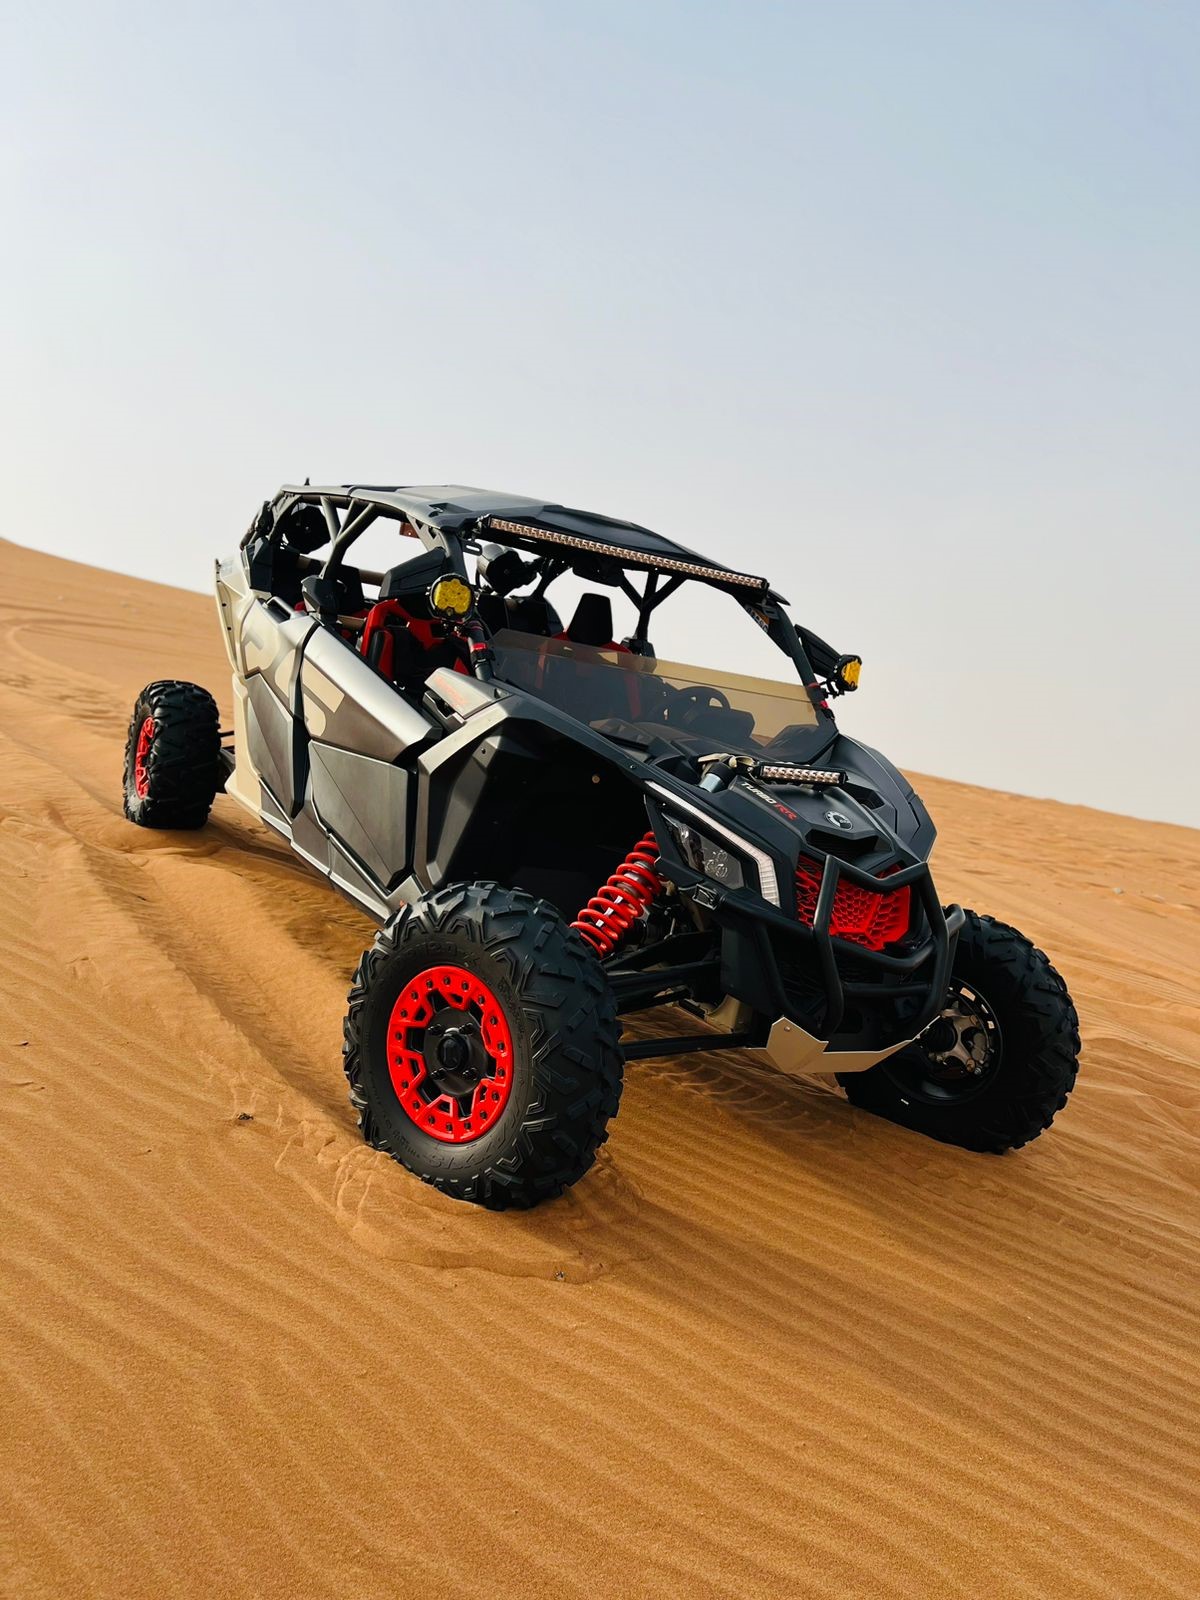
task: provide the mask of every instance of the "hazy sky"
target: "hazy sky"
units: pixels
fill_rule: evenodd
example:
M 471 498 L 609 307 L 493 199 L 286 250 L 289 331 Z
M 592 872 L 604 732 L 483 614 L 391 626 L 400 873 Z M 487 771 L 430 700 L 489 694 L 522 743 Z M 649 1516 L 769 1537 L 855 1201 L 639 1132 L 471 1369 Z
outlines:
M 638 520 L 775 581 L 803 620 L 867 664 L 843 725 L 918 770 L 1150 816 L 1200 823 L 1198 752 L 1200 152 L 1200 3 L 1076 3 L 662 3 L 121 4 L 6 5 L 0 23 L 0 457 L 6 499 L 0 532 L 47 550 L 197 588 L 281 481 L 466 482 L 542 496 Z M 659 654 L 780 672 L 736 614 L 722 638 L 723 604 L 656 629 Z

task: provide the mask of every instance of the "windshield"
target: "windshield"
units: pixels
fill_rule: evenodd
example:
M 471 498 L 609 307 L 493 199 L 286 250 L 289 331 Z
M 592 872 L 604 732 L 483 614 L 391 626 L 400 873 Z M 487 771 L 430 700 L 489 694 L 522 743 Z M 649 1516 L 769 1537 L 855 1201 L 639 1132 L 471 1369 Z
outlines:
M 497 677 L 555 706 L 610 737 L 635 732 L 647 738 L 657 736 L 696 753 L 724 751 L 758 755 L 769 749 L 773 757 L 799 753 L 819 718 L 803 686 L 642 657 L 614 648 L 599 648 L 502 629 L 493 640 Z

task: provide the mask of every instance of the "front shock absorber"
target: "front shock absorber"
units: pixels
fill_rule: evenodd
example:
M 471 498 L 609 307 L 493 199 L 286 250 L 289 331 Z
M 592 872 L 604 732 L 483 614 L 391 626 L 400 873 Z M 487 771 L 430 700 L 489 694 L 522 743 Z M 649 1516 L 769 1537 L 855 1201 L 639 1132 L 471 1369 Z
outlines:
M 653 831 L 644 836 L 581 911 L 571 926 L 589 942 L 602 959 L 611 953 L 638 919 L 654 902 L 662 891 L 663 883 L 655 871 L 659 853 Z

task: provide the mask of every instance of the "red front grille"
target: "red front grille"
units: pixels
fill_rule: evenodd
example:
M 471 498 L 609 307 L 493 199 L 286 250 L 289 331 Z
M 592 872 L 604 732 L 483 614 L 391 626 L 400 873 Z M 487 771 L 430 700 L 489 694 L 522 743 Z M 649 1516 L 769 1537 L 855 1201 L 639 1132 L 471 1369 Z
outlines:
M 830 930 L 834 936 L 877 952 L 902 938 L 908 932 L 911 918 L 910 887 L 878 891 L 862 887 L 843 878 L 837 884 L 832 908 Z M 796 873 L 796 894 L 798 919 L 809 926 L 813 926 L 823 870 L 817 862 L 801 857 Z

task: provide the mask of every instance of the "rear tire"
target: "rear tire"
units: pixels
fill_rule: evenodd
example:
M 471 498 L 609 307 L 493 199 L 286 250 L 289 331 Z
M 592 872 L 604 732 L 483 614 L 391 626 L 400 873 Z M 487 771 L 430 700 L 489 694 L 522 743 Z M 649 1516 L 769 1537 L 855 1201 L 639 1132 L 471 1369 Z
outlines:
M 353 981 L 344 1028 L 344 1065 L 364 1138 L 443 1193 L 496 1210 L 530 1207 L 560 1194 L 589 1170 L 619 1106 L 623 1069 L 615 998 L 596 955 L 547 902 L 492 884 L 478 883 L 443 887 L 395 915 L 365 952 Z
M 130 722 L 125 752 L 124 783 L 124 816 L 139 826 L 162 829 L 196 829 L 204 825 L 220 783 L 220 743 L 218 709 L 212 696 L 201 686 L 169 679 L 149 684 L 138 696 Z
M 914 1044 L 863 1073 L 838 1075 L 852 1104 L 931 1137 L 975 1151 L 998 1153 L 1018 1148 L 1041 1134 L 1065 1105 L 1076 1078 L 1080 1045 L 1077 1014 L 1064 982 L 1044 954 L 1014 928 L 969 910 L 958 942 L 946 1012 Z

